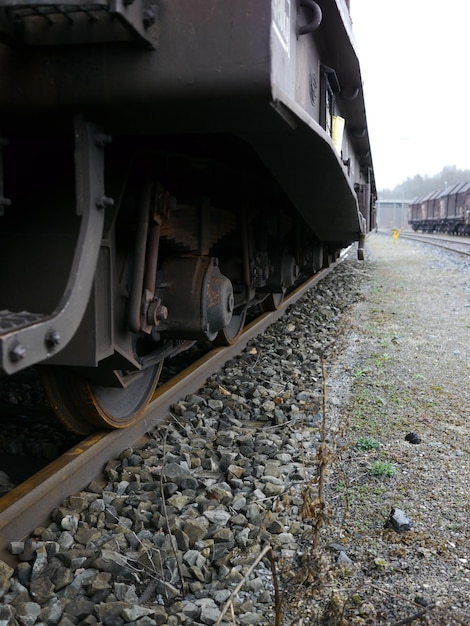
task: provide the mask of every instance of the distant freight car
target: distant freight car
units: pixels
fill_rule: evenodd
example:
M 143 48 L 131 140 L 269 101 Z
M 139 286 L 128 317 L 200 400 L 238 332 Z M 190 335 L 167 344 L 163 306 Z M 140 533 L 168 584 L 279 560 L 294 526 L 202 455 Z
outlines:
M 459 235 L 470 235 L 470 182 L 464 182 L 414 198 L 410 204 L 410 218 L 409 222 L 414 231 L 445 233 Z

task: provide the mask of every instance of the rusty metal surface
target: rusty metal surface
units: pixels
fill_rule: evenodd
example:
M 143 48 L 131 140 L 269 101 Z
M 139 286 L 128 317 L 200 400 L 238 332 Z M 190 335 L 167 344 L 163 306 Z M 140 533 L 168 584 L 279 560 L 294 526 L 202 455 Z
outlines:
M 155 394 L 144 415 L 136 424 L 124 429 L 111 431 L 101 431 L 92 435 L 50 464 L 29 480 L 20 485 L 0 499 L 0 558 L 11 563 L 17 563 L 8 550 L 9 542 L 23 539 L 35 528 L 49 523 L 49 513 L 70 494 L 79 491 L 92 481 L 102 477 L 102 471 L 107 462 L 117 456 L 122 450 L 139 442 L 153 427 L 164 422 L 167 417 L 169 407 L 183 397 L 199 389 L 208 377 L 219 370 L 230 359 L 243 350 L 249 341 L 262 332 L 283 315 L 287 307 L 296 301 L 334 269 L 339 261 L 315 275 L 290 294 L 276 311 L 263 314 L 247 326 L 236 344 L 215 349 L 159 388 Z

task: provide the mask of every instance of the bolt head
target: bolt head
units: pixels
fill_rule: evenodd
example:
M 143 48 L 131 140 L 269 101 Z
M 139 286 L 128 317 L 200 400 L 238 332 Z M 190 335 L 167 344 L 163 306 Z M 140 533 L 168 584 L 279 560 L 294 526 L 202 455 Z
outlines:
M 10 359 L 13 362 L 17 362 L 24 358 L 24 357 L 26 353 L 26 349 L 22 344 L 18 343 L 16 343 L 11 349 L 9 353 Z
M 59 345 L 61 341 L 61 337 L 59 332 L 55 330 L 50 330 L 47 334 L 45 338 L 45 342 L 47 346 L 51 348 L 55 347 Z

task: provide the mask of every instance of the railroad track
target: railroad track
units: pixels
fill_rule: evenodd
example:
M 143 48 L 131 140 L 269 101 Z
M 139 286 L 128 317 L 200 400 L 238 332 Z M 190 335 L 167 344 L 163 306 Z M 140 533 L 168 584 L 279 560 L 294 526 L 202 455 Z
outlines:
M 421 242 L 450 251 L 465 257 L 470 257 L 470 240 L 463 238 L 439 235 L 411 233 L 405 233 L 401 232 L 399 236 L 402 239 Z
M 86 438 L 27 480 L 0 498 L 0 558 L 8 563 L 17 563 L 9 550 L 9 542 L 21 540 L 35 528 L 49 523 L 51 511 L 60 505 L 66 497 L 83 489 L 92 481 L 105 482 L 102 469 L 126 448 L 145 444 L 147 432 L 170 419 L 170 407 L 183 397 L 198 390 L 210 376 L 221 369 L 226 362 L 241 352 L 250 340 L 261 333 L 283 315 L 286 309 L 327 276 L 347 254 L 345 250 L 340 259 L 316 274 L 289 294 L 277 310 L 263 314 L 247 325 L 236 344 L 212 350 L 157 389 L 142 418 L 135 424 L 125 429 L 109 431 L 99 431 Z

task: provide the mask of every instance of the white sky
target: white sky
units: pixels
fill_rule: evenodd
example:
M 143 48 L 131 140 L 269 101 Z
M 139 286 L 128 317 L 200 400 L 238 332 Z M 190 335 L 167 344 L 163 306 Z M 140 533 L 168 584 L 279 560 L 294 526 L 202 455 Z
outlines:
M 470 0 L 351 0 L 351 11 L 356 42 L 360 60 L 377 189 L 390 188 L 417 174 L 426 175 L 438 174 L 446 165 L 455 165 L 460 169 L 470 169 Z

